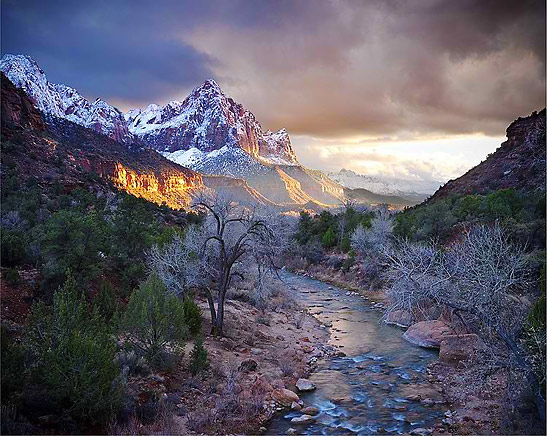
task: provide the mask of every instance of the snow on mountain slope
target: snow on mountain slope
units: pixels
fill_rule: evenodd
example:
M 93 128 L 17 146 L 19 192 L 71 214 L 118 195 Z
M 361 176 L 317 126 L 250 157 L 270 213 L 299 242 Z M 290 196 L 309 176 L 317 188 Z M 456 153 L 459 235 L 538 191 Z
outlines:
M 196 87 L 183 102 L 173 101 L 163 106 L 152 104 L 143 110 L 134 109 L 125 114 L 125 118 L 129 125 L 129 130 L 140 138 L 149 146 L 161 152 L 173 152 L 195 148 L 204 152 L 218 150 L 226 146 L 240 148 L 253 157 L 268 162 L 289 165 L 298 165 L 287 131 L 283 128 L 278 132 L 263 132 L 260 124 L 252 113 L 241 105 L 225 95 L 214 80 L 207 80 L 200 86 Z
M 328 173 L 329 178 L 334 181 L 345 187 L 353 189 L 362 188 L 377 194 L 386 195 L 393 195 L 407 197 L 414 197 L 418 196 L 424 198 L 433 193 L 443 183 L 434 181 L 411 180 L 387 177 L 362 175 L 346 169 L 342 169 L 337 173 Z
M 317 176 L 312 177 L 307 173 L 314 173 L 298 165 L 276 165 L 253 157 L 239 147 L 225 146 L 220 149 L 206 152 L 194 148 L 185 151 L 181 150 L 171 153 L 161 153 L 168 159 L 206 175 L 221 175 L 244 180 L 255 190 L 272 202 L 279 204 L 304 204 L 308 202 L 318 202 L 324 204 L 337 204 L 341 202 L 342 187 L 336 184 L 323 175 L 324 180 Z M 338 186 L 338 190 L 328 188 L 332 186 Z
M 44 72 L 30 56 L 5 54 L 0 61 L 0 69 L 10 80 L 15 86 L 23 89 L 39 110 L 47 114 L 66 119 L 80 125 L 94 130 L 120 142 L 130 142 L 134 139 L 127 127 L 123 114 L 118 110 L 99 98 L 91 103 L 76 90 L 63 84 L 54 84 L 48 81 Z

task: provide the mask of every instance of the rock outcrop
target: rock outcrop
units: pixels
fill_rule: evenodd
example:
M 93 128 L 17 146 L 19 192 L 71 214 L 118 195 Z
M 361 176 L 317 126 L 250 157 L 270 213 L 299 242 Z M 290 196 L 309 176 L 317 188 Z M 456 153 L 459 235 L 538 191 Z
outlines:
M 406 340 L 414 344 L 427 348 L 439 348 L 442 341 L 446 336 L 453 333 L 451 328 L 441 320 L 434 320 L 432 321 L 422 321 L 412 325 L 408 329 L 403 335 Z
M 271 393 L 272 399 L 273 399 L 282 406 L 286 407 L 290 407 L 293 402 L 298 403 L 300 399 L 298 395 L 292 391 L 288 389 L 282 388 L 274 389 Z
M 314 383 L 307 379 L 301 378 L 297 380 L 296 385 L 297 389 L 300 391 L 310 391 L 315 390 L 316 387 Z
M 412 323 L 412 316 L 410 312 L 405 310 L 396 310 L 386 314 L 384 318 L 384 323 L 394 325 L 405 328 L 410 326 Z

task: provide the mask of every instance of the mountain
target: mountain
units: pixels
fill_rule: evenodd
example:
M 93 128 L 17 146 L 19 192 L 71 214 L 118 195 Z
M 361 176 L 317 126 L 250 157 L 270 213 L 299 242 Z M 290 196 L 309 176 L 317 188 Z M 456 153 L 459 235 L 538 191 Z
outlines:
M 131 132 L 149 146 L 159 151 L 170 160 L 206 175 L 221 175 L 245 180 L 250 186 L 268 200 L 279 205 L 314 203 L 324 206 L 338 204 L 345 198 L 343 188 L 319 172 L 310 170 L 300 165 L 293 150 L 288 133 L 284 128 L 277 132 L 264 131 L 253 114 L 231 98 L 225 95 L 216 82 L 209 80 L 193 90 L 183 102 L 173 101 L 164 106 L 150 105 L 143 111 L 138 109 L 129 111 L 125 116 Z
M 207 189 L 200 174 L 171 162 L 152 150 L 135 145 L 127 146 L 104 135 L 62 118 L 44 116 L 35 106 L 26 93 L 16 87 L 1 72 L 2 165 L 8 161 L 22 180 L 33 179 L 44 185 L 58 184 L 69 191 L 72 187 L 87 186 L 93 183 L 111 184 L 132 194 L 160 204 L 164 202 L 175 209 L 186 208 L 192 199 Z M 7 168 L 3 166 L 3 174 Z
M 434 192 L 443 183 L 435 181 L 411 180 L 392 177 L 363 175 L 347 169 L 341 169 L 338 173 L 332 172 L 328 174 L 329 178 L 347 188 L 356 189 L 364 189 L 378 194 L 391 196 L 393 195 L 402 197 L 412 201 L 422 201 Z
M 362 188 L 357 188 L 353 189 L 349 188 L 345 188 L 344 190 L 346 197 L 350 200 L 358 203 L 373 204 L 387 204 L 395 206 L 397 208 L 401 208 L 418 204 L 424 199 L 412 199 L 391 195 L 377 194 Z
M 128 112 L 125 116 L 130 131 L 141 139 L 149 146 L 161 152 L 175 152 L 181 150 L 197 149 L 202 152 L 211 152 L 225 147 L 240 148 L 253 157 L 270 163 L 289 164 L 298 164 L 286 130 L 282 129 L 278 132 L 264 131 L 253 114 L 231 98 L 226 96 L 214 80 L 207 80 L 200 86 L 196 87 L 183 102 L 173 101 L 163 106 L 152 104 L 143 110 L 135 109 Z
M 91 103 L 76 90 L 63 84 L 55 84 L 48 81 L 44 72 L 30 56 L 5 54 L 0 61 L 0 69 L 10 80 L 15 86 L 24 90 L 39 110 L 46 114 L 66 119 L 82 126 L 90 128 L 111 138 L 124 143 L 134 142 L 135 138 L 129 131 L 123 115 L 120 111 L 99 98 Z
M 123 144 L 95 131 L 61 117 L 46 115 L 38 109 L 35 101 L 22 89 L 17 89 L 4 74 L 0 72 L 1 76 L 2 159 L 14 166 L 17 174 L 24 180 L 34 179 L 45 185 L 57 183 L 66 190 L 95 183 L 106 186 L 110 184 L 131 194 L 159 204 L 164 203 L 175 209 L 187 208 L 195 196 L 217 192 L 225 193 L 238 202 L 273 206 L 273 203 L 249 186 L 244 180 L 220 176 L 204 176 L 169 160 L 140 143 Z
M 321 172 L 308 169 L 300 165 L 278 165 L 253 157 L 241 148 L 225 146 L 220 149 L 210 152 L 203 152 L 195 148 L 185 151 L 179 151 L 171 153 L 163 153 L 166 157 L 182 165 L 204 174 L 211 175 L 222 175 L 242 179 L 268 199 L 280 205 L 295 204 L 301 205 L 310 202 L 315 202 L 321 205 L 332 205 L 341 203 L 344 199 L 344 192 L 342 187 L 329 179 Z
M 434 194 L 429 201 L 434 201 L 456 194 L 486 194 L 500 189 L 511 188 L 523 192 L 546 191 L 546 148 L 545 122 L 546 112 L 545 108 L 539 112 L 533 112 L 529 117 L 519 118 L 510 124 L 506 131 L 507 139 L 499 148 L 482 162 L 457 179 L 449 181 Z
M 120 143 L 112 149 L 118 150 L 121 143 L 130 150 L 149 148 L 147 152 L 157 151 L 170 160 L 204 176 L 224 176 L 219 178 L 205 177 L 200 180 L 203 189 L 221 189 L 225 192 L 232 190 L 235 197 L 247 201 L 276 204 L 286 208 L 314 204 L 318 207 L 326 207 L 339 204 L 346 199 L 345 188 L 321 172 L 303 167 L 297 160 L 287 131 L 283 129 L 276 132 L 264 131 L 252 112 L 226 95 L 214 80 L 207 80 L 181 102 L 173 101 L 163 106 L 151 104 L 144 110 L 134 109 L 124 114 L 101 99 L 91 103 L 76 90 L 65 85 L 49 83 L 44 72 L 31 57 L 22 55 L 5 55 L 0 62 L 0 69 L 18 87 L 24 90 L 34 105 L 45 115 L 47 123 L 60 126 L 62 119 L 90 129 Z M 138 195 L 154 197 L 150 192 L 163 183 L 158 179 L 138 180 L 145 175 L 121 170 L 110 175 Z M 357 201 L 372 203 L 373 195 L 354 195 Z M 180 199 L 169 203 L 183 204 Z M 75 131 L 71 126 L 68 130 Z

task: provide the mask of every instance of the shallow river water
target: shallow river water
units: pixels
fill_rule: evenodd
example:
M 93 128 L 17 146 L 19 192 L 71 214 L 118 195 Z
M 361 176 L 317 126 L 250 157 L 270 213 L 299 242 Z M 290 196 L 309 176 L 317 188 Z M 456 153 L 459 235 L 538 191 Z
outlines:
M 310 393 L 299 394 L 306 406 L 316 406 L 321 410 L 312 424 L 296 424 L 290 422 L 291 418 L 300 416 L 300 412 L 285 412 L 273 418 L 268 428 L 268 434 L 284 434 L 291 426 L 300 434 L 316 435 L 321 434 L 354 434 L 363 435 L 380 433 L 397 434 L 407 433 L 418 428 L 430 428 L 443 412 L 440 402 L 441 397 L 436 387 L 426 380 L 426 367 L 430 361 L 437 358 L 437 352 L 414 346 L 403 339 L 401 329 L 381 323 L 381 313 L 371 308 L 372 304 L 361 296 L 307 277 L 284 272 L 282 278 L 294 291 L 303 306 L 323 324 L 329 326 L 329 344 L 339 347 L 347 355 L 343 357 L 328 357 L 318 362 L 317 370 L 308 378 L 316 384 L 316 390 Z M 418 393 L 432 401 L 421 402 L 409 401 L 407 397 Z

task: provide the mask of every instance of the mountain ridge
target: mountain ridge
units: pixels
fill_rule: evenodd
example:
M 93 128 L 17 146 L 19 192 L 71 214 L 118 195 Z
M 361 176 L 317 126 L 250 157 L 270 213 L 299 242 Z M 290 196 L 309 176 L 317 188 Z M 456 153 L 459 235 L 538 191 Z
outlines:
M 361 174 L 343 167 L 340 171 L 327 173 L 328 177 L 346 188 L 357 189 L 365 189 L 379 195 L 396 196 L 415 200 L 420 198 L 423 200 L 433 193 L 442 183 L 439 181 L 413 180 L 394 177 L 382 176 L 373 176 Z
M 546 132 L 545 121 L 546 109 L 544 108 L 540 111 L 534 111 L 529 116 L 516 118 L 506 129 L 506 140 L 492 153 L 483 161 L 458 178 L 449 181 L 435 192 L 428 202 L 432 202 L 456 194 L 486 194 L 501 189 L 513 188 L 518 191 L 545 191 L 546 173 L 546 151 L 545 146 Z
M 122 143 L 135 142 L 135 138 L 129 131 L 122 113 L 98 97 L 94 102 L 90 102 L 75 89 L 63 84 L 55 84 L 48 81 L 45 73 L 38 65 L 34 59 L 26 55 L 17 55 L 5 54 L 0 61 L 0 69 L 15 86 L 24 90 L 30 98 L 43 113 L 66 119 L 75 123 L 94 130 Z

